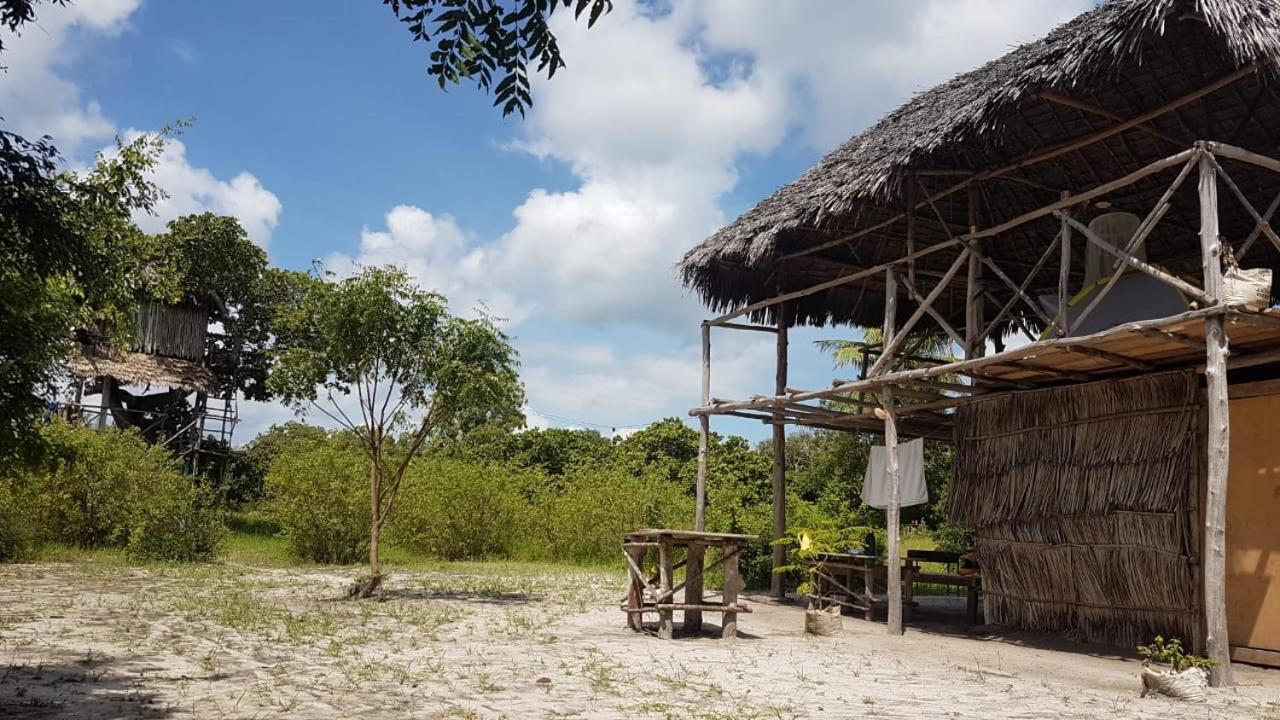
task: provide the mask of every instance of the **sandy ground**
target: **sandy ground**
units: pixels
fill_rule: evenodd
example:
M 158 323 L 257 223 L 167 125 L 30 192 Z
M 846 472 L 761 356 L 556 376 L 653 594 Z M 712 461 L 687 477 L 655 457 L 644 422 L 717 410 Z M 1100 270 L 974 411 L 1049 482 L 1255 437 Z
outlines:
M 170 569 L 79 563 L 0 566 L 0 718 L 700 718 L 1263 718 L 1280 718 L 1280 672 L 1237 666 L 1237 687 L 1213 692 L 1207 705 L 1138 698 L 1138 663 L 1079 645 L 1064 653 L 1028 637 L 974 638 L 922 618 L 903 638 L 886 638 L 883 625 L 846 617 L 843 636 L 818 639 L 801 635 L 802 610 L 757 599 L 735 642 L 707 636 L 663 641 L 627 630 L 616 605 L 620 578 L 608 574 L 493 566 L 394 575 L 388 599 L 355 603 L 334 599 L 352 573 L 251 568 L 222 565 Z

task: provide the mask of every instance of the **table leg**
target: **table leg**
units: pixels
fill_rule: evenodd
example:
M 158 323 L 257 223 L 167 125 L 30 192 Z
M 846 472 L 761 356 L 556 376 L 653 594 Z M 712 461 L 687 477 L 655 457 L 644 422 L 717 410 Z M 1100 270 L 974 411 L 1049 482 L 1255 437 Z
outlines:
M 726 544 L 721 548 L 727 558 L 723 564 L 724 575 L 723 601 L 727 608 L 737 605 L 739 591 L 743 589 L 743 584 L 739 574 L 737 546 L 730 544 Z M 722 632 L 722 638 L 735 638 L 737 634 L 737 612 L 727 610 L 723 613 Z
M 967 590 L 966 617 L 970 627 L 978 625 L 978 606 L 979 590 L 976 583 L 968 586 Z
M 662 538 L 659 542 L 659 571 L 661 604 L 673 604 L 675 601 L 670 592 L 673 587 L 674 546 L 671 538 Z M 671 639 L 673 635 L 673 611 L 669 609 L 659 610 L 659 621 L 658 638 L 663 639 Z
M 869 621 L 874 620 L 874 566 L 869 564 L 864 570 L 865 601 L 866 605 L 865 612 L 865 619 Z
M 699 543 L 692 542 L 688 545 L 685 570 L 686 583 L 684 591 L 684 602 L 688 605 L 701 605 L 704 601 L 704 583 L 703 576 L 706 545 Z M 684 615 L 684 631 L 691 633 L 699 633 L 702 626 L 702 610 L 685 610 Z
M 628 610 L 638 610 L 643 607 L 644 597 L 644 591 L 647 583 L 643 576 L 637 577 L 635 567 L 643 573 L 644 559 L 648 549 L 644 547 L 623 547 L 631 561 L 628 568 L 629 581 L 628 586 L 627 604 Z M 628 612 L 628 626 L 636 632 L 643 631 L 643 615 L 639 612 Z
M 913 615 L 913 603 L 914 577 L 916 570 L 915 563 L 908 561 L 903 569 L 902 576 L 903 589 L 902 596 L 902 615 L 905 621 L 911 620 Z

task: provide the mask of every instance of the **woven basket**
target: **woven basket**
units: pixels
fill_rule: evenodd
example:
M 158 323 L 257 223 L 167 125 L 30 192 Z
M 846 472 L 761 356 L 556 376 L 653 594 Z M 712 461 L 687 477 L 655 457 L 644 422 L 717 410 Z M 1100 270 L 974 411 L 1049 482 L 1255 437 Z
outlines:
M 833 606 L 823 610 L 808 609 L 805 615 L 805 632 L 812 635 L 825 636 L 833 636 L 841 634 L 843 629 L 839 606 Z
M 1195 702 L 1204 702 L 1208 678 L 1206 671 L 1199 668 L 1190 668 L 1180 672 L 1169 670 L 1158 671 L 1144 666 L 1141 675 L 1143 687 L 1142 696 L 1145 697 L 1150 694 L 1157 694 L 1177 699 Z

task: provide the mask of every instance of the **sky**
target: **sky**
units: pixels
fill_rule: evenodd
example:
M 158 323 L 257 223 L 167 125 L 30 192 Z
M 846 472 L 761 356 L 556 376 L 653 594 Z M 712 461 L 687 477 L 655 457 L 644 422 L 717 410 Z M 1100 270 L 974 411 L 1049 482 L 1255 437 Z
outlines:
M 700 320 L 710 315 L 677 281 L 674 267 L 684 252 L 916 93 L 1040 36 L 1092 5 L 1091 0 L 706 0 L 655 2 L 622 1 L 590 31 L 563 12 L 552 21 L 568 66 L 551 79 L 534 82 L 534 104 L 526 118 L 503 118 L 488 96 L 465 84 L 442 92 L 425 71 L 428 51 L 376 0 L 223 0 L 213 3 L 149 0 L 75 0 L 66 8 L 46 7 L 19 38 L 6 38 L 0 112 L 11 129 L 29 136 L 51 135 L 70 166 L 83 166 L 115 140 L 193 117 L 196 123 L 167 147 L 153 178 L 169 195 L 141 227 L 158 232 L 173 217 L 206 210 L 235 216 L 278 266 L 307 269 L 314 261 L 342 275 L 361 265 L 394 264 L 407 268 L 422 286 L 445 293 L 457 314 L 485 311 L 501 317 L 520 354 L 530 427 L 588 427 L 622 434 L 699 404 Z M 773 337 L 718 329 L 713 336 L 713 396 L 743 398 L 773 389 Z M 790 386 L 815 389 L 847 375 L 813 347 L 818 338 L 857 338 L 851 327 L 792 332 Z M 238 442 L 294 415 L 279 404 L 241 403 Z M 754 421 L 715 418 L 713 429 L 763 440 L 769 428 Z

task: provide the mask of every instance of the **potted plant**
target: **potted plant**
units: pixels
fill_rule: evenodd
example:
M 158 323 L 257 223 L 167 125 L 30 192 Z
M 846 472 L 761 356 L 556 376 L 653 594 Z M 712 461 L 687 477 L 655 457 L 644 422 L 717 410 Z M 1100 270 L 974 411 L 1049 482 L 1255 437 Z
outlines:
M 800 573 L 804 579 L 796 588 L 797 595 L 807 597 L 808 603 L 805 618 L 805 633 L 830 637 L 842 631 L 840 605 L 822 594 L 822 579 L 829 575 L 827 564 L 833 556 L 854 551 L 863 552 L 864 539 L 870 534 L 867 528 L 843 528 L 838 529 L 802 529 L 797 531 L 794 536 L 780 539 L 774 542 L 792 548 L 791 563 L 774 569 L 780 573 Z
M 1208 679 L 1208 669 L 1215 665 L 1217 661 L 1185 652 L 1179 638 L 1166 639 L 1157 635 L 1151 645 L 1138 645 L 1137 650 L 1143 661 L 1141 677 L 1143 686 L 1142 695 L 1159 694 L 1178 699 L 1203 701 Z

